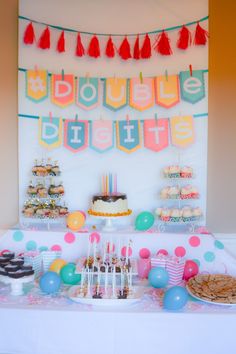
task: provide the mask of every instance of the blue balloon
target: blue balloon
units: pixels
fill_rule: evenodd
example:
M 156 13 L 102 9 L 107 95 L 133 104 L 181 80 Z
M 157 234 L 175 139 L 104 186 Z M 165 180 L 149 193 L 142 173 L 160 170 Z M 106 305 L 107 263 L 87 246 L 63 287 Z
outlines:
M 59 289 L 61 284 L 61 280 L 59 275 L 56 273 L 51 271 L 47 271 L 41 278 L 39 284 L 41 289 L 44 293 L 51 294 L 56 293 Z
M 178 310 L 184 307 L 188 300 L 188 293 L 186 289 L 180 286 L 175 286 L 170 288 L 165 292 L 163 300 L 163 305 L 164 309 L 171 310 Z
M 157 267 L 151 269 L 148 275 L 148 279 L 151 286 L 155 288 L 163 288 L 167 286 L 169 279 L 169 275 L 167 271 L 163 268 L 161 267 Z

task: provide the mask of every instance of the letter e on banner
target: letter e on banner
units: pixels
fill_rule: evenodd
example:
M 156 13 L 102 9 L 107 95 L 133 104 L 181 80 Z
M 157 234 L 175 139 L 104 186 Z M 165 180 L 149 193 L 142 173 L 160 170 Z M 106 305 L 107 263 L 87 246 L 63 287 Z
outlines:
M 172 117 L 170 120 L 171 132 L 171 136 L 172 144 L 178 147 L 185 148 L 194 143 L 194 120 L 192 116 L 175 116 L 177 117 Z
M 69 119 L 64 122 L 64 146 L 68 149 L 73 152 L 77 152 L 86 149 L 88 145 L 88 121 L 69 120 Z
M 179 77 L 180 75 L 181 96 L 182 99 L 186 101 L 191 103 L 195 103 L 199 101 L 205 97 L 205 90 L 204 75 L 202 70 L 196 70 L 192 71 L 192 76 L 191 76 L 189 71 L 180 72 Z
M 61 107 L 65 107 L 73 103 L 74 101 L 75 92 L 74 77 L 73 75 L 64 75 L 64 77 L 62 80 L 62 75 L 52 74 L 51 79 L 51 101 L 55 104 Z
M 40 145 L 41 145 L 46 148 L 51 149 L 55 148 L 60 146 L 62 141 L 62 119 L 58 118 L 44 117 L 40 117 L 39 120 L 39 135 L 38 133 L 39 141 Z
M 147 148 L 156 152 L 158 152 L 168 147 L 169 143 L 168 135 L 169 135 L 168 119 L 147 119 L 149 120 L 144 120 L 144 127 L 143 125 L 144 133 L 144 146 Z
M 98 152 L 102 153 L 107 151 L 113 148 L 114 146 L 114 125 L 113 121 L 107 120 L 96 120 L 90 123 L 90 147 Z

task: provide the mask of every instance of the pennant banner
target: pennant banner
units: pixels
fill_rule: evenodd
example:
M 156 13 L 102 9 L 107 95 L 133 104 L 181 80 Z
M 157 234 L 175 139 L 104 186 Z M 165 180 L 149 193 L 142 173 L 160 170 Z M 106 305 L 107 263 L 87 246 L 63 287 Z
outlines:
M 141 84 L 140 78 L 132 78 L 134 79 L 130 79 L 130 106 L 140 111 L 143 111 L 153 106 L 154 104 L 154 79 L 152 78 L 144 78 Z
M 35 102 L 40 102 L 43 100 L 48 97 L 48 74 L 46 70 L 27 70 L 26 73 L 26 96 L 30 99 Z
M 66 120 L 65 119 L 64 128 L 64 146 L 68 149 L 73 152 L 77 152 L 86 149 L 88 146 L 88 121 L 68 120 L 70 119 Z
M 79 78 L 78 77 L 77 82 L 76 104 L 80 107 L 86 110 L 89 110 L 94 108 L 98 106 L 99 102 L 99 94 L 100 96 L 99 87 L 99 79 L 97 78 Z
M 170 119 L 171 133 L 171 138 L 172 144 L 178 147 L 185 148 L 187 147 L 194 142 L 194 121 L 192 116 L 177 116 Z
M 179 80 L 178 75 L 173 75 L 166 77 L 167 76 L 162 76 L 156 77 L 155 84 L 156 82 L 156 103 L 161 106 L 167 108 L 169 108 L 175 105 L 179 102 Z
M 123 121 L 118 121 L 116 122 L 117 144 L 117 148 L 128 153 L 134 152 L 135 151 L 141 147 L 140 128 L 140 121 L 138 120 L 132 120 L 128 121 L 127 120 Z
M 205 97 L 204 75 L 202 70 L 194 70 L 196 71 L 192 71 L 192 77 L 189 71 L 180 72 L 179 76 L 180 78 L 181 94 L 181 98 L 185 101 L 192 103 L 195 103 L 199 101 Z
M 64 75 L 64 77 L 61 75 L 52 74 L 51 79 L 51 101 L 55 104 L 61 107 L 65 107 L 73 103 L 74 101 L 75 93 L 74 76 L 72 75 Z
M 52 149 L 60 146 L 62 141 L 62 119 L 58 118 L 44 117 L 40 117 L 39 120 L 39 144 L 47 148 Z
M 169 143 L 169 139 L 168 138 L 169 134 L 168 119 L 149 119 L 144 121 L 144 127 L 143 125 L 144 135 L 144 146 L 147 148 L 156 152 L 158 152 L 168 147 Z
M 98 152 L 102 153 L 107 151 L 113 148 L 114 146 L 114 125 L 113 121 L 103 120 L 96 120 L 90 123 L 90 148 L 91 148 Z
M 105 78 L 104 89 L 104 106 L 105 106 L 115 111 L 120 109 L 127 105 L 128 89 L 128 79 L 122 78 L 107 78 L 106 80 Z

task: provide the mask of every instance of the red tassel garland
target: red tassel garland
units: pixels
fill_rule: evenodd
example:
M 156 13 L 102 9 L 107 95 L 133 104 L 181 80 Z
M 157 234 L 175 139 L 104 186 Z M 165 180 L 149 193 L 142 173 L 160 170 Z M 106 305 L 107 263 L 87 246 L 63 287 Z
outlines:
M 179 49 L 186 50 L 191 43 L 192 42 L 191 33 L 187 27 L 183 25 L 183 26 L 179 32 L 179 37 L 177 42 L 177 46 Z
M 140 59 L 140 55 L 139 40 L 139 35 L 138 35 L 135 42 L 133 56 L 134 59 L 138 60 Z
M 172 51 L 170 45 L 170 40 L 168 36 L 165 32 L 164 29 L 161 34 L 159 34 L 154 45 L 154 50 L 162 55 L 171 55 L 172 53 Z
M 95 58 L 100 57 L 100 48 L 98 39 L 96 35 L 94 35 L 91 40 L 89 44 L 88 53 L 89 56 Z
M 130 45 L 128 41 L 127 37 L 125 37 L 120 46 L 119 50 L 119 54 L 123 60 L 126 60 L 132 57 L 131 55 L 130 46 Z
M 111 36 L 110 36 L 107 43 L 105 53 L 107 57 L 112 58 L 115 56 L 115 51 L 114 44 L 112 40 Z
M 57 51 L 60 53 L 65 52 L 65 42 L 64 31 L 62 31 L 57 44 Z
M 143 43 L 142 49 L 141 47 L 140 55 L 142 59 L 147 59 L 151 57 L 151 43 L 150 38 L 147 33 L 146 35 Z
M 80 33 L 78 33 L 77 38 L 76 54 L 75 52 L 76 56 L 81 57 L 85 55 L 85 52 L 84 47 L 81 40 Z
M 42 49 L 49 49 L 50 47 L 50 32 L 48 27 L 46 27 L 46 28 L 43 32 L 39 40 L 38 47 Z
M 205 45 L 207 41 L 207 37 L 209 37 L 209 33 L 200 26 L 199 23 L 198 23 L 196 27 L 194 40 L 194 44 L 197 45 Z
M 34 30 L 32 22 L 30 23 L 29 23 L 25 30 L 24 35 L 24 36 L 23 40 L 26 45 L 30 45 L 33 44 L 35 37 Z

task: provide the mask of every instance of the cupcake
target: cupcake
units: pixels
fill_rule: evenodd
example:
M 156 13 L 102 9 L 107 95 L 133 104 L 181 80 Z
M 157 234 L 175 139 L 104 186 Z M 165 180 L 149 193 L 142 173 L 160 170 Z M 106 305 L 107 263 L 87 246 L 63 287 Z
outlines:
M 37 185 L 37 195 L 41 198 L 46 198 L 48 194 L 47 191 L 48 190 L 44 187 L 46 186 L 44 186 L 40 184 L 41 185 Z
M 195 220 L 199 220 L 202 216 L 202 212 L 200 208 L 198 207 L 194 208 L 193 207 L 192 214 L 192 218 L 195 222 Z
M 170 220 L 170 210 L 168 209 L 162 209 L 161 216 L 161 220 L 167 222 Z
M 180 190 L 178 186 L 173 186 L 169 188 L 168 194 L 168 198 L 173 199 L 178 199 L 180 195 Z
M 41 165 L 39 166 L 38 166 L 37 170 L 37 174 L 35 175 L 39 176 L 42 176 L 43 177 L 47 175 L 47 171 L 45 166 Z
M 170 217 L 170 221 L 174 222 L 178 222 L 181 221 L 181 210 L 180 210 L 176 208 L 175 208 L 171 210 Z
M 59 209 L 59 216 L 66 216 L 68 213 L 68 208 L 64 206 L 63 207 L 59 207 L 58 211 Z
M 168 199 L 169 197 L 169 191 L 170 187 L 166 187 L 162 189 L 160 195 L 161 199 Z
M 199 193 L 196 187 L 192 187 L 191 194 L 192 199 L 198 199 L 199 197 Z
M 52 164 L 49 162 L 52 160 L 48 159 L 48 161 L 46 165 L 45 166 L 46 172 L 47 170 L 47 175 L 50 175 L 52 167 Z
M 31 184 L 30 184 L 27 190 L 27 194 L 31 196 L 35 196 L 37 193 L 37 188 Z
M 29 205 L 27 206 L 25 206 L 22 212 L 23 213 L 25 217 L 32 217 L 34 216 L 35 210 L 33 206 Z
M 180 176 L 180 167 L 177 165 L 173 165 L 169 167 L 169 177 L 172 178 L 179 178 Z
M 192 211 L 190 207 L 184 207 L 182 210 L 182 219 L 184 222 L 188 222 L 192 221 Z
M 60 174 L 60 170 L 58 165 L 55 161 L 55 165 L 53 166 L 52 166 L 50 175 L 51 174 L 53 176 L 59 176 Z
M 193 176 L 193 169 L 189 166 L 183 166 L 181 169 L 180 173 L 180 177 L 183 178 L 192 178 Z
M 165 167 L 163 170 L 163 174 L 165 178 L 169 178 L 169 166 Z
M 191 185 L 187 185 L 181 188 L 181 199 L 191 199 L 192 197 L 192 187 Z
M 162 213 L 162 208 L 158 208 L 155 210 L 155 214 L 156 214 L 158 218 L 160 218 Z

